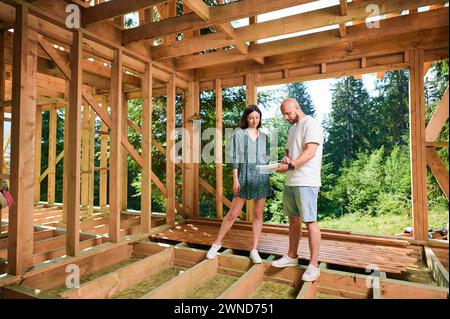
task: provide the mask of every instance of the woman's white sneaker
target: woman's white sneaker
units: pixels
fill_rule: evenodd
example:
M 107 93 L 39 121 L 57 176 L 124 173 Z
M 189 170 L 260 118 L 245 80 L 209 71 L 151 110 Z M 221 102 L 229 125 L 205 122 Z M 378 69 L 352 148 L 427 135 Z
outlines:
M 297 266 L 298 264 L 298 258 L 290 258 L 290 257 L 286 255 L 281 258 L 277 260 L 272 262 L 272 266 L 274 267 L 281 268 L 291 266 Z
M 257 250 L 251 250 L 250 254 L 251 260 L 252 258 L 253 263 L 258 264 L 262 262 L 262 260 Z
M 215 259 L 217 255 L 218 250 L 221 248 L 221 245 L 217 245 L 213 244 L 207 253 L 207 259 Z
M 309 264 L 307 268 L 302 277 L 302 280 L 306 282 L 310 282 L 314 281 L 318 279 L 320 275 L 320 269 L 311 264 Z

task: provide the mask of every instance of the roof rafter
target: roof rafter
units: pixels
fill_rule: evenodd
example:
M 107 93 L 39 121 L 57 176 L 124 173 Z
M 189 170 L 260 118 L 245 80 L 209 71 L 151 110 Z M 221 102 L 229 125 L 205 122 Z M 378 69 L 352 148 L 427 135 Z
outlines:
M 85 26 L 102 21 L 111 19 L 125 14 L 143 9 L 169 1 L 167 0 L 134 0 L 130 1 L 118 0 L 110 0 L 112 1 L 105 2 L 86 8 L 82 8 L 82 12 L 81 21 L 83 26 Z
M 364 2 L 348 4 L 348 16 L 342 16 L 339 5 L 310 12 L 302 13 L 275 20 L 260 23 L 247 26 L 232 30 L 234 34 L 225 34 L 221 33 L 209 34 L 173 43 L 169 45 L 163 45 L 152 48 L 152 56 L 155 60 L 192 54 L 198 52 L 209 49 L 224 47 L 228 45 L 233 45 L 237 42 L 244 42 L 251 41 L 308 30 L 311 29 L 345 23 L 357 19 L 365 18 L 367 16 L 366 5 L 375 3 L 380 5 L 380 14 L 395 12 L 404 8 L 412 8 L 439 2 L 444 4 L 446 0 L 421 0 L 413 2 L 409 0 L 390 0 L 388 5 L 383 5 L 387 1 L 379 0 L 365 0 Z
M 226 23 L 235 20 L 293 6 L 312 2 L 315 0 L 280 0 L 276 1 L 270 0 L 242 0 L 226 4 L 209 8 L 210 18 L 206 21 L 193 12 L 189 14 L 174 18 L 166 19 L 162 21 L 150 23 L 135 28 L 127 29 L 122 31 L 122 41 L 124 44 L 135 41 L 154 38 L 166 35 L 174 34 Z
M 201 0 L 184 0 L 182 3 L 187 5 L 194 12 L 204 20 L 209 20 L 209 7 Z M 226 35 L 232 39 L 236 37 L 235 31 L 231 24 L 232 23 L 224 23 L 219 25 L 215 26 L 215 28 L 223 32 L 225 37 Z M 235 41 L 233 44 L 238 51 L 243 54 L 248 54 L 248 45 L 241 41 Z M 254 60 L 259 63 L 264 63 L 264 59 L 259 57 Z
M 263 57 L 317 48 L 349 41 L 393 35 L 445 26 L 448 26 L 448 7 L 431 11 L 410 15 L 402 16 L 380 21 L 380 28 L 367 29 L 364 24 L 347 27 L 347 38 L 340 38 L 338 30 L 331 30 L 265 43 L 250 46 L 249 54 L 245 56 L 240 55 L 236 50 L 231 50 L 208 54 L 182 57 L 178 59 L 176 63 L 178 70 L 184 70 L 204 67 L 222 63 L 227 63 L 247 60 L 253 57 Z

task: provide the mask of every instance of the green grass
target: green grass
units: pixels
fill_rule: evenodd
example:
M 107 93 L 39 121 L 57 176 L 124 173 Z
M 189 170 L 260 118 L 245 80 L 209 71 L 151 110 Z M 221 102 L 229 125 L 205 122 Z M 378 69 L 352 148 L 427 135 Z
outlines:
M 357 213 L 347 214 L 341 217 L 335 218 L 325 217 L 319 221 L 321 228 L 330 228 L 344 230 L 349 230 L 355 232 L 374 234 L 390 235 L 402 233 L 405 227 L 412 226 L 412 218 L 407 218 L 406 213 L 405 215 L 389 214 L 385 214 L 377 216 L 364 215 Z M 429 215 L 429 229 L 434 229 L 436 230 L 444 228 L 449 222 L 449 211 L 442 208 L 431 208 L 428 213 Z

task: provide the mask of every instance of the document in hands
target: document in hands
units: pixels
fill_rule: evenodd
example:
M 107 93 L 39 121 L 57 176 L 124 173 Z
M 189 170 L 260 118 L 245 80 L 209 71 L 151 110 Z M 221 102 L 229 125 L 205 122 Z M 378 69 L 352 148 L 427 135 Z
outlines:
M 256 167 L 259 171 L 260 174 L 271 174 L 275 173 L 276 170 L 279 164 L 280 163 L 272 163 L 274 164 L 262 165 L 257 165 Z

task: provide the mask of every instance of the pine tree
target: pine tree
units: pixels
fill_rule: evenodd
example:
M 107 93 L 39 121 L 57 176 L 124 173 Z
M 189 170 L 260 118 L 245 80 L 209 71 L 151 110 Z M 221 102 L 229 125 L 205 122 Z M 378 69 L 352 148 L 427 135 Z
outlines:
M 333 88 L 332 106 L 332 110 L 325 124 L 327 133 L 327 138 L 325 144 L 325 153 L 330 154 L 329 158 L 333 164 L 334 170 L 336 174 L 344 160 L 350 160 L 355 159 L 359 151 L 371 149 L 371 145 L 373 121 L 373 110 L 371 110 L 370 98 L 361 80 L 356 80 L 352 77 L 340 79 Z
M 378 131 L 378 139 L 377 148 L 384 144 L 387 154 L 393 149 L 395 145 L 406 145 L 409 125 L 408 111 L 409 97 L 409 83 L 407 71 L 403 70 L 387 72 L 384 78 L 377 81 L 376 86 L 379 94 L 375 101 L 376 112 L 379 126 Z
M 300 82 L 298 83 L 291 83 L 287 85 L 286 90 L 287 88 L 288 97 L 293 98 L 295 98 L 299 103 L 302 110 L 306 115 L 310 115 L 314 117 L 316 115 L 316 111 L 314 106 L 310 95 L 307 90 L 308 90 L 306 84 Z

